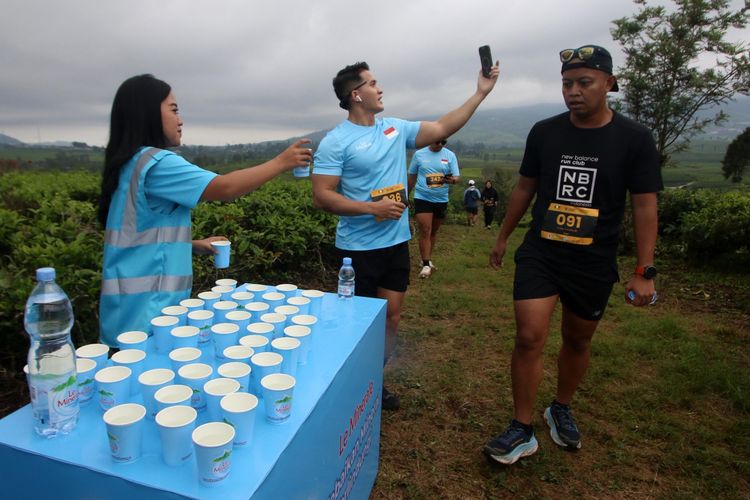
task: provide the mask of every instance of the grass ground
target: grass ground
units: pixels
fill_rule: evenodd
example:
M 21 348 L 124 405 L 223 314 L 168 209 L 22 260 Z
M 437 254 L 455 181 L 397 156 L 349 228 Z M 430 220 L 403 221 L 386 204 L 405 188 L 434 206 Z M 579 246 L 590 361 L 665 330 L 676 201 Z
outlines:
M 480 452 L 484 443 L 503 430 L 513 415 L 509 363 L 514 337 L 512 294 L 513 258 L 507 256 L 504 269 L 496 273 L 487 266 L 488 254 L 498 230 L 447 224 L 441 229 L 433 260 L 439 268 L 428 280 L 420 280 L 416 239 L 412 241 L 412 282 L 407 296 L 396 355 L 386 369 L 385 383 L 401 396 L 401 410 L 383 414 L 379 473 L 372 499 L 492 498 L 585 498 L 748 498 L 750 490 L 750 340 L 750 275 L 734 276 L 731 287 L 718 278 L 697 279 L 660 261 L 663 272 L 657 282 L 662 297 L 658 306 L 639 309 L 624 304 L 622 284 L 616 285 L 605 317 L 595 335 L 590 369 L 572 404 L 583 436 L 583 448 L 575 453 L 563 451 L 552 442 L 540 413 L 554 395 L 556 377 L 555 358 L 560 345 L 559 330 L 552 330 L 545 352 L 545 376 L 538 393 L 535 426 L 541 449 L 535 454 L 510 467 L 488 463 Z M 632 269 L 633 261 L 625 259 L 620 263 L 623 277 Z M 523 233 L 519 229 L 512 239 L 513 250 Z

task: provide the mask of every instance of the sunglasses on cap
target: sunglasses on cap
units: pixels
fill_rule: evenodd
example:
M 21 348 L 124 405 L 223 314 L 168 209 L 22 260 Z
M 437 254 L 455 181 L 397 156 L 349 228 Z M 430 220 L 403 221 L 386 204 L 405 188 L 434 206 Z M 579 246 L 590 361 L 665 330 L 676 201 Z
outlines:
M 564 63 L 568 62 L 575 58 L 585 61 L 593 57 L 596 51 L 596 47 L 592 46 L 584 46 L 576 49 L 565 49 L 559 52 L 560 57 L 560 61 Z

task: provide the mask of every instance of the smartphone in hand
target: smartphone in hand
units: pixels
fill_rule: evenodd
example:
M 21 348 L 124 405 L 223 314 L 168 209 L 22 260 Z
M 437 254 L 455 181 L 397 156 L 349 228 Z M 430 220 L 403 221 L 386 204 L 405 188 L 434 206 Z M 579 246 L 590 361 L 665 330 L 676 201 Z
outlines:
M 490 48 L 487 44 L 478 48 L 481 64 L 482 69 L 482 73 L 485 78 L 489 78 L 490 76 L 493 63 Z

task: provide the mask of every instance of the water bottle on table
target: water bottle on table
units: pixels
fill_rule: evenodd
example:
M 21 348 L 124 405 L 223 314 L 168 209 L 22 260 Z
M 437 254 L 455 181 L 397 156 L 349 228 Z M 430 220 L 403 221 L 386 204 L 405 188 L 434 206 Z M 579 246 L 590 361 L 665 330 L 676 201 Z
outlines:
M 29 387 L 31 398 L 35 432 L 42 437 L 50 438 L 71 432 L 75 428 L 78 418 L 79 410 L 75 350 L 70 338 L 70 330 L 73 324 L 73 314 L 71 302 L 63 290 L 55 281 L 55 271 L 52 267 L 38 268 L 36 274 L 37 283 L 27 301 L 24 316 L 24 327 L 30 338 L 30 347 L 28 355 Z
M 350 257 L 343 257 L 343 264 L 339 270 L 338 291 L 338 295 L 339 299 L 350 299 L 354 296 L 355 288 L 355 272 L 352 266 L 352 261 Z

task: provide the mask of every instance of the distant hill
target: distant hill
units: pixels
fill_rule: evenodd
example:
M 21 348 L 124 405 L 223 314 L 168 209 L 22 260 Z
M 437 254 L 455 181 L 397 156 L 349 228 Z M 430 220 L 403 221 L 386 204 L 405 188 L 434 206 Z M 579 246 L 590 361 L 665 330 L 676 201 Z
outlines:
M 533 124 L 540 120 L 566 111 L 562 101 L 558 104 L 543 104 L 509 108 L 502 108 L 487 110 L 479 110 L 464 127 L 450 139 L 467 144 L 482 144 L 486 147 L 523 147 L 528 133 Z M 710 127 L 695 139 L 711 139 L 729 142 L 750 126 L 750 97 L 741 97 L 724 108 L 730 118 L 720 127 Z M 317 145 L 324 136 L 326 131 L 316 131 L 307 135 Z M 416 120 L 435 120 L 438 116 L 410 118 Z M 703 111 L 700 116 L 710 116 L 714 113 Z
M 0 146 L 22 146 L 25 144 L 24 143 L 12 137 L 2 134 L 0 134 Z

